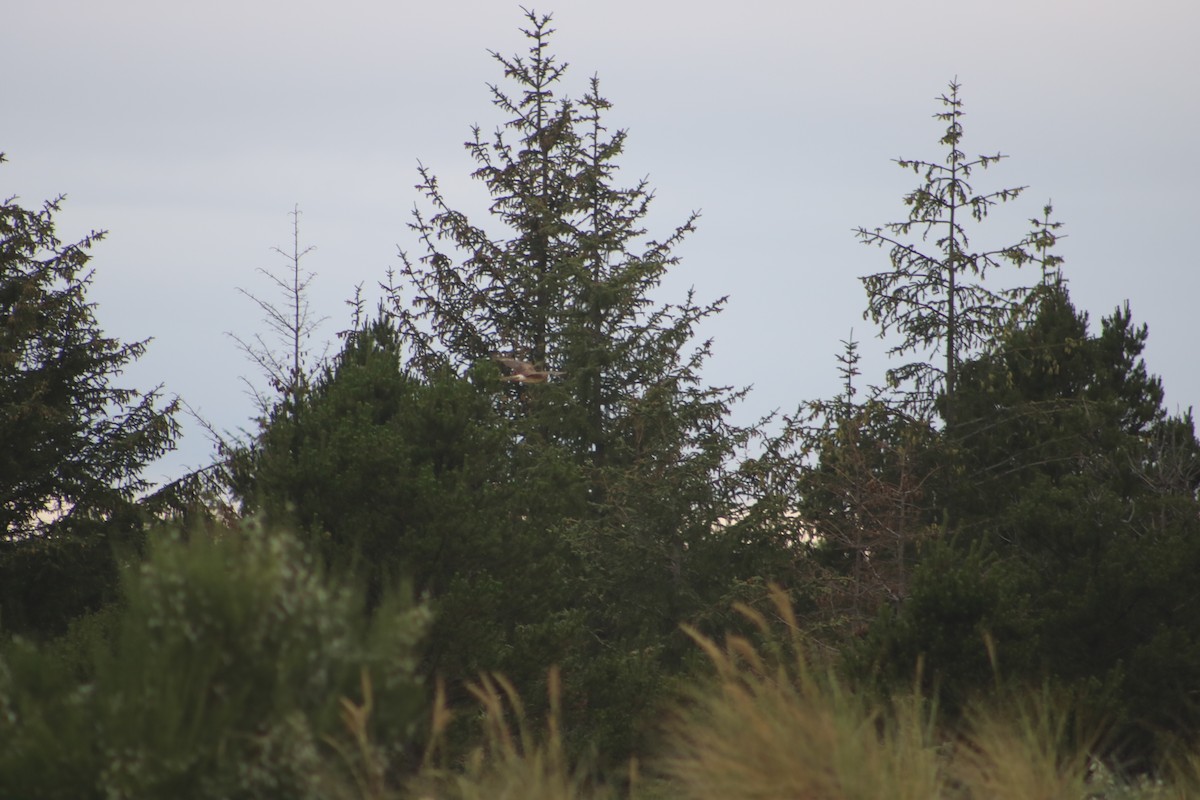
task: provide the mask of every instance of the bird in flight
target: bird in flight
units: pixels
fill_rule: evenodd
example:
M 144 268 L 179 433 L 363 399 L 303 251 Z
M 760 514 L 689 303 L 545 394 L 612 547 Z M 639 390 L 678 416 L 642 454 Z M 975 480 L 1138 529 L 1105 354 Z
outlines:
M 512 383 L 546 383 L 550 377 L 563 375 L 565 372 L 548 370 L 539 370 L 532 363 L 511 357 L 495 356 L 492 358 L 511 373 L 501 377 L 502 381 Z

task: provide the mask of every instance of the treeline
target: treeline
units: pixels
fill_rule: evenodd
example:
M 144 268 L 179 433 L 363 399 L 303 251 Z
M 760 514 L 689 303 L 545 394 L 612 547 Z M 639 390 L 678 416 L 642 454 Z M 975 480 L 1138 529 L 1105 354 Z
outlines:
M 951 83 L 936 115 L 945 127 L 936 159 L 898 162 L 916 176 L 900 221 L 856 233 L 888 256 L 881 272 L 863 278 L 868 316 L 893 343 L 894 368 L 865 384 L 854 340 L 830 363 L 845 379 L 837 397 L 801 403 L 794 414 L 741 427 L 730 416 L 744 389 L 705 385 L 701 372 L 710 347 L 695 334 L 724 301 L 653 299 L 697 217 L 659 234 L 644 229 L 653 194 L 646 182 L 619 182 L 626 132 L 605 126 L 609 104 L 594 77 L 580 96 L 562 95 L 565 67 L 551 52 L 549 18 L 529 12 L 524 55 L 496 58 L 505 81 L 491 90 L 502 125 L 465 143 L 491 204 L 487 219 L 471 219 L 422 167 L 412 240 L 374 310 L 358 299 L 334 357 L 313 366 L 304 355 L 310 331 L 298 243 L 284 280 L 286 309 L 260 302 L 287 345 L 275 352 L 259 337 L 246 349 L 270 379 L 254 435 L 221 444 L 211 467 L 151 492 L 140 471 L 177 441 L 179 402 L 117 387 L 120 371 L 146 347 L 105 338 L 86 297 L 95 234 L 70 245 L 55 237 L 56 201 L 31 211 L 10 200 L 0 207 L 0 489 L 6 530 L 0 548 L 0 794 L 25 797 L 330 796 L 355 781 L 364 797 L 402 785 L 412 774 L 468 768 L 477 729 L 468 710 L 482 697 L 494 723 L 517 686 L 530 719 L 550 717 L 561 752 L 609 778 L 664 749 L 661 720 L 714 661 L 711 642 L 738 632 L 769 650 L 766 620 L 779 617 L 838 683 L 885 709 L 913 690 L 938 706 L 938 734 L 949 741 L 979 699 L 1034 689 L 1062 699 L 1090 755 L 1116 769 L 1150 773 L 1198 744 L 1200 674 L 1200 448 L 1190 413 L 1171 415 L 1141 356 L 1149 332 L 1121 305 L 1096 326 L 1072 302 L 1055 244 L 1061 228 L 1048 205 L 1019 242 L 977 250 L 988 215 L 1023 192 L 974 188 L 1003 157 L 966 155 L 960 87 Z

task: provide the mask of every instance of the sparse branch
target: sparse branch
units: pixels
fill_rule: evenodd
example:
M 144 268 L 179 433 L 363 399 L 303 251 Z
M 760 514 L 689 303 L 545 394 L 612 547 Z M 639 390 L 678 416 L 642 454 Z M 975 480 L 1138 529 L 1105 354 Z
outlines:
M 925 182 L 904 197 L 909 219 L 873 229 L 857 228 L 854 233 L 865 244 L 888 246 L 893 270 L 861 278 L 869 298 L 865 315 L 881 326 L 881 335 L 895 329 L 901 340 L 889 351 L 895 355 L 926 349 L 942 355 L 944 366 L 935 370 L 931 365 L 911 364 L 889 371 L 889 382 L 896 385 L 916 379 L 918 395 L 930 399 L 940 390 L 947 398 L 942 413 L 947 425 L 952 425 L 957 371 L 962 358 L 1001 331 L 1016 308 L 1013 298 L 1020 294 L 994 292 L 982 284 L 986 272 L 1006 262 L 1018 266 L 1027 261 L 1026 241 L 993 250 L 972 250 L 967 221 L 982 222 L 994 206 L 1019 197 L 1024 186 L 977 193 L 968 180 L 975 169 L 986 169 L 1005 157 L 999 153 L 968 159 L 959 148 L 963 134 L 960 86 L 955 80 L 940 98 L 946 109 L 934 116 L 947 125 L 940 142 L 947 148 L 943 163 L 898 158 L 897 165 L 923 176 Z M 924 252 L 919 244 L 901 239 L 919 232 L 922 243 L 938 230 L 943 233 L 935 239 L 936 252 Z
M 313 245 L 301 249 L 299 233 L 300 210 L 297 205 L 291 213 L 293 224 L 293 239 L 290 251 L 274 246 L 271 251 L 288 260 L 288 271 L 282 274 L 258 267 L 255 272 L 267 278 L 283 297 L 283 304 L 278 304 L 239 287 L 238 292 L 253 301 L 262 313 L 271 341 L 259 333 L 249 340 L 233 333 L 227 333 L 266 377 L 271 388 L 280 396 L 294 400 L 302 391 L 315 364 L 308 362 L 307 342 L 327 317 L 313 318 L 309 293 L 316 273 L 303 271 L 301 260 L 316 249 Z M 243 377 L 260 408 L 265 412 L 272 404 L 271 398 L 254 388 L 253 383 Z

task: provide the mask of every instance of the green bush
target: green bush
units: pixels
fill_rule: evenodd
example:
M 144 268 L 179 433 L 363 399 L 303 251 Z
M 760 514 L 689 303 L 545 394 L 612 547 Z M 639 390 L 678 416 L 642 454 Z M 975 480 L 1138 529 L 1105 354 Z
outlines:
M 391 763 L 413 739 L 423 696 L 416 674 L 416 645 L 427 625 L 427 611 L 388 599 L 367 619 L 360 594 L 321 574 L 306 551 L 288 534 L 266 530 L 252 521 L 236 529 L 163 532 L 151 541 L 147 560 L 124 569 L 121 605 L 75 626 L 63 640 L 41 647 L 14 639 L 0 654 L 0 797 L 141 798 L 161 797 L 236 798 L 327 796 L 322 783 L 334 779 L 339 758 L 326 743 L 340 735 L 339 699 L 357 696 L 365 683 L 373 687 L 376 708 L 370 719 L 372 741 L 387 742 L 390 750 L 367 755 Z

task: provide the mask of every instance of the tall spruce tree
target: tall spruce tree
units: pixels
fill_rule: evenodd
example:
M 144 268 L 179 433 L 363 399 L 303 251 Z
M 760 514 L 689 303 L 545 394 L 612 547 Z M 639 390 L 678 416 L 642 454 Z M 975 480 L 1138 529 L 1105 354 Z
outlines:
M 1163 410 L 1161 381 L 1149 374 L 1141 356 L 1149 331 L 1134 324 L 1127 304 L 1102 320 L 1099 331 L 1090 331 L 1087 316 L 1073 306 L 1064 281 L 1054 279 L 1033 290 L 1028 315 L 988 350 L 963 363 L 958 388 L 953 464 L 963 477 L 941 501 L 956 531 L 921 563 L 909 600 L 894 618 L 881 619 L 872 637 L 872 667 L 898 671 L 901 683 L 912 680 L 911 668 L 921 658 L 927 677 L 939 682 L 947 709 L 994 685 L 996 663 L 1002 679 L 1021 685 L 1047 683 L 1071 692 L 1081 710 L 1112 725 L 1111 745 L 1133 759 L 1153 758 L 1171 739 L 1194 740 L 1200 733 L 1200 706 L 1182 700 L 1200 677 L 1200 626 L 1182 610 L 1195 601 L 1195 571 L 1200 568 L 1200 447 L 1190 413 L 1172 418 Z M 989 666 L 985 636 L 996 662 Z
M 631 469 L 681 475 L 689 464 L 701 471 L 707 484 L 741 435 L 727 423 L 727 411 L 738 392 L 701 386 L 699 371 L 710 344 L 694 344 L 695 326 L 724 303 L 697 304 L 690 293 L 682 303 L 655 304 L 650 295 L 678 260 L 673 251 L 694 228 L 695 213 L 662 239 L 649 239 L 643 226 L 653 196 L 644 180 L 626 189 L 615 184 L 626 133 L 607 131 L 602 117 L 609 107 L 595 78 L 579 102 L 554 96 L 566 70 L 549 52 L 550 18 L 527 11 L 528 57 L 494 55 L 517 90 L 511 94 L 493 85 L 493 102 L 509 119 L 488 142 L 477 129 L 467 148 L 480 167 L 474 173 L 492 196 L 492 220 L 478 225 L 451 206 L 431 172 L 422 168 L 422 189 L 435 210 L 429 217 L 417 211 L 413 226 L 427 251 L 417 260 L 404 259 L 394 310 L 414 349 L 417 365 L 441 361 L 461 366 L 498 354 L 520 358 L 562 374 L 537 387 L 517 384 L 497 395 L 499 405 L 520 422 L 524 442 L 550 445 L 588 474 L 590 513 L 603 513 Z M 492 235 L 497 223 L 512 234 L 505 239 Z
M 981 223 L 995 205 L 1018 197 L 1024 186 L 977 193 L 971 182 L 973 175 L 1006 157 L 1000 154 L 969 157 L 962 149 L 964 110 L 958 81 L 952 81 L 940 100 L 945 109 L 934 117 L 947 125 L 940 142 L 946 150 L 943 163 L 898 158 L 896 164 L 923 177 L 921 185 L 903 197 L 909 218 L 872 229 L 860 228 L 855 232 L 863 243 L 888 248 L 892 269 L 862 277 L 869 299 L 865 315 L 881 326 L 881 335 L 894 329 L 901 339 L 889 352 L 898 356 L 924 351 L 941 352 L 942 366 L 929 361 L 911 362 L 888 371 L 892 386 L 911 385 L 910 399 L 927 412 L 940 392 L 946 399 L 942 412 L 947 425 L 952 424 L 958 368 L 962 358 L 993 338 L 1003 327 L 1012 308 L 1013 294 L 992 290 L 983 284 L 984 274 L 1006 262 L 1020 265 L 1029 259 L 1025 241 L 999 248 L 977 250 L 973 248 L 971 223 Z
M 423 243 L 425 254 L 415 264 L 402 252 L 401 290 L 410 293 L 411 305 L 397 308 L 404 331 L 413 341 L 418 361 L 445 360 L 460 367 L 504 349 L 539 364 L 560 355 L 550 345 L 550 331 L 559 327 L 563 313 L 567 278 L 560 266 L 570 259 L 571 225 L 578 209 L 573 169 L 577 145 L 572 103 L 556 98 L 554 91 L 566 68 L 549 53 L 550 18 L 526 12 L 531 27 L 523 31 L 531 42 L 528 58 L 493 55 L 521 92 L 513 98 L 497 85 L 489 85 L 494 104 L 510 119 L 489 139 L 477 125 L 465 147 L 478 166 L 472 176 L 489 187 L 492 214 L 513 232 L 511 240 L 498 241 L 450 205 L 433 173 L 422 165 L 418 187 L 433 209 L 428 219 L 418 207 L 410 226 Z
M 580 101 L 555 96 L 567 68 L 549 52 L 550 17 L 527 12 L 528 57 L 493 54 L 517 89 L 511 93 L 492 85 L 493 103 L 509 120 L 488 140 L 477 126 L 466 147 L 478 166 L 472 176 L 484 184 L 491 198 L 492 218 L 480 225 L 452 207 L 432 172 L 422 167 L 420 188 L 434 212 L 416 211 L 412 226 L 426 250 L 416 261 L 404 256 L 400 285 L 393 290 L 401 328 L 414 344 L 416 361 L 442 360 L 461 366 L 495 354 L 511 355 L 564 373 L 554 386 L 510 393 L 509 410 L 518 416 L 535 417 L 540 434 L 597 464 L 619 440 L 628 441 L 628 419 L 647 409 L 647 397 L 671 395 L 696 408 L 710 424 L 721 420 L 732 393 L 699 388 L 698 370 L 708 352 L 707 342 L 689 352 L 697 322 L 718 311 L 725 300 L 698 305 L 690 294 L 682 303 L 655 305 L 649 296 L 679 259 L 672 252 L 694 229 L 696 213 L 662 239 L 649 239 L 643 226 L 653 195 L 645 180 L 626 188 L 616 184 L 627 133 L 606 129 L 603 116 L 610 106 L 594 77 Z M 491 235 L 497 222 L 511 234 L 505 239 Z
M 76 243 L 64 243 L 56 234 L 55 219 L 61 198 L 30 211 L 11 198 L 0 205 L 0 565 L 4 627 L 57 629 L 73 614 L 95 604 L 115 577 L 106 540 L 110 534 L 133 531 L 139 527 L 138 495 L 150 486 L 141 474 L 146 465 L 172 448 L 178 431 L 174 417 L 178 401 L 163 402 L 158 389 L 143 393 L 113 384 L 125 367 L 145 353 L 146 342 L 122 343 L 103 334 L 87 296 L 93 275 L 89 267 L 92 246 L 104 237 L 95 231 Z
M 725 605 L 725 590 L 738 576 L 717 570 L 740 545 L 735 536 L 720 536 L 721 521 L 731 515 L 724 469 L 748 433 L 729 424 L 728 411 L 740 392 L 704 386 L 699 373 L 710 344 L 694 342 L 696 325 L 723 305 L 697 303 L 691 294 L 678 303 L 656 303 L 650 295 L 679 260 L 673 251 L 694 230 L 695 213 L 661 239 L 648 237 L 644 225 L 653 196 L 645 180 L 621 187 L 618 163 L 627 135 L 604 124 L 610 106 L 594 77 L 578 100 L 560 96 L 566 69 L 550 52 L 551 18 L 527 11 L 528 54 L 510 57 L 494 54 L 512 88 L 491 87 L 492 100 L 506 122 L 488 139 L 477 126 L 466 148 L 478 166 L 473 174 L 491 195 L 490 218 L 477 222 L 454 208 L 431 171 L 422 167 L 420 188 L 433 212 L 417 211 L 412 225 L 425 251 L 419 258 L 403 260 L 393 311 L 413 349 L 413 369 L 428 373 L 440 362 L 463 368 L 496 356 L 521 359 L 558 374 L 543 384 L 501 383 L 499 365 L 492 363 L 495 404 L 512 423 L 514 454 L 524 475 L 540 475 L 543 498 L 522 513 L 526 523 L 543 525 L 572 546 L 578 570 L 571 578 L 590 634 L 564 663 L 579 706 L 592 708 L 595 727 L 609 726 L 611 752 L 628 752 L 631 730 L 645 720 L 661 671 L 673 668 L 688 648 L 676 626 L 683 620 Z M 636 683 L 618 684 L 617 676 L 636 677 Z

